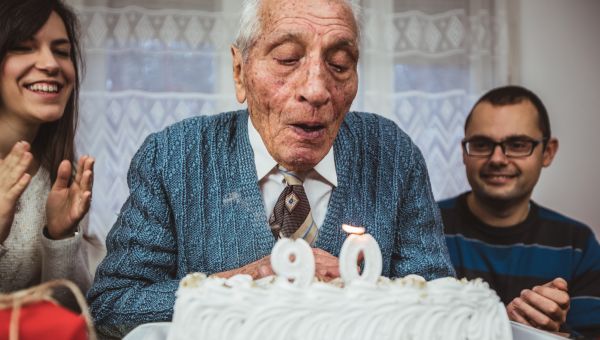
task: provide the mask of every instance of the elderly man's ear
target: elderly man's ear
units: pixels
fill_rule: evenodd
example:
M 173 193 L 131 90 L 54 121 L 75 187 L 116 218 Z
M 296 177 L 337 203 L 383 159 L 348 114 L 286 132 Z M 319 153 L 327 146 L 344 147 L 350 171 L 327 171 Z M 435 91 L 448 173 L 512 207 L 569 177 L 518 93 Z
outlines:
M 234 82 L 236 93 L 236 97 L 239 103 L 244 103 L 246 99 L 246 93 L 243 75 L 242 69 L 243 67 L 243 59 L 242 54 L 240 50 L 234 46 L 231 46 L 231 50 L 233 62 L 233 72 Z

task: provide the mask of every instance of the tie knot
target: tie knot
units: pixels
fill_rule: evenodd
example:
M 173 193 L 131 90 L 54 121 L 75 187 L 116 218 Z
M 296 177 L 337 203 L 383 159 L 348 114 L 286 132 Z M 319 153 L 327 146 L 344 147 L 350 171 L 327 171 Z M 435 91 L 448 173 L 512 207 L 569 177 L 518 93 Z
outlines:
M 303 181 L 300 176 L 296 172 L 290 171 L 286 169 L 281 166 L 278 166 L 279 171 L 282 173 L 287 184 L 291 186 L 296 185 L 303 185 Z

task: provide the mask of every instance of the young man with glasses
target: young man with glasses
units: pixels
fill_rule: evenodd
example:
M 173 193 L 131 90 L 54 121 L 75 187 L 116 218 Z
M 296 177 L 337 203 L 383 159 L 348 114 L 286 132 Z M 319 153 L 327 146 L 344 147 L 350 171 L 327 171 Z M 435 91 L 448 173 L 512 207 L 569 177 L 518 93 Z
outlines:
M 492 90 L 479 99 L 468 116 L 465 125 L 465 137 L 462 143 L 464 164 L 471 191 L 439 203 L 445 228 L 447 245 L 458 277 L 482 278 L 494 288 L 507 306 L 507 312 L 511 320 L 554 332 L 558 331 L 587 336 L 600 336 L 600 245 L 589 227 L 536 204 L 531 199 L 531 194 L 543 168 L 550 165 L 558 149 L 558 140 L 551 136 L 548 114 L 541 100 L 529 90 L 515 85 Z

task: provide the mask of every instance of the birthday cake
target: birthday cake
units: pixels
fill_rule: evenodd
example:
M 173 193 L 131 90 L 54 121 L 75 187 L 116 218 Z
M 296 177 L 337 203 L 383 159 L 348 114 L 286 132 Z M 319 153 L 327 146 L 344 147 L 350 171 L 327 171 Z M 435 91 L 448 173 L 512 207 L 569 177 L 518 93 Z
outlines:
M 340 278 L 328 283 L 316 280 L 306 285 L 293 285 L 285 278 L 273 276 L 257 280 L 245 275 L 237 275 L 229 279 L 218 278 L 197 273 L 190 274 L 181 281 L 174 309 L 173 323 L 168 340 L 193 339 L 261 340 L 280 339 L 354 339 L 358 340 L 437 339 L 512 339 L 511 328 L 503 305 L 494 291 L 482 280 L 469 281 L 444 278 L 428 281 L 414 275 L 392 280 L 381 277 L 373 283 L 356 280 L 345 285 Z

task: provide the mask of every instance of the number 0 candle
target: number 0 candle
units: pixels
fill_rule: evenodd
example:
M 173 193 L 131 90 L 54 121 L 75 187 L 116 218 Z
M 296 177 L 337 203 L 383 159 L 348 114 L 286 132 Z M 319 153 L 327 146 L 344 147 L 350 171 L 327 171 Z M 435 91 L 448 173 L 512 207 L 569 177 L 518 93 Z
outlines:
M 339 259 L 340 263 L 340 274 L 345 283 L 349 284 L 355 280 L 364 282 L 375 283 L 381 274 L 382 268 L 382 257 L 380 249 L 375 239 L 370 235 L 365 233 L 365 229 L 361 227 L 355 227 L 344 224 L 342 227 L 346 232 L 350 234 L 346 239 L 342 246 Z M 364 258 L 364 268 L 361 275 L 357 269 L 359 255 L 362 251 Z

